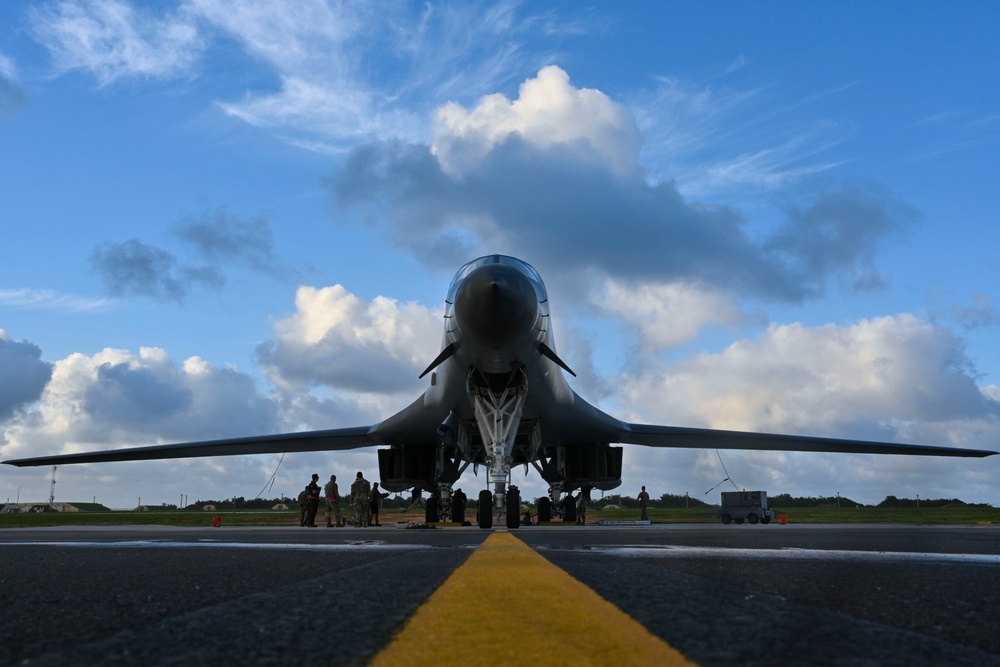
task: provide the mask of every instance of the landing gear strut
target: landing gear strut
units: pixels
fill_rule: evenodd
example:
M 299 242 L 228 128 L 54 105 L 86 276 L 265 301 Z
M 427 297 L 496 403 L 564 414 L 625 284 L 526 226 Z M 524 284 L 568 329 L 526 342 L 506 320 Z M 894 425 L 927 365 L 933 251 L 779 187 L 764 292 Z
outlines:
M 527 377 L 522 369 L 517 369 L 498 382 L 499 376 L 489 376 L 473 368 L 468 377 L 467 390 L 474 406 L 477 426 L 487 451 L 486 462 L 493 487 L 493 494 L 485 490 L 480 493 L 480 512 L 484 499 L 491 504 L 487 511 L 499 514 L 506 511 L 508 526 L 511 522 L 509 507 L 504 506 L 506 482 L 510 473 L 513 448 L 524 406 L 524 400 L 527 393 Z M 514 522 L 519 525 L 519 497 L 514 513 Z M 478 525 L 482 528 L 492 527 L 492 514 L 486 526 L 481 518 Z

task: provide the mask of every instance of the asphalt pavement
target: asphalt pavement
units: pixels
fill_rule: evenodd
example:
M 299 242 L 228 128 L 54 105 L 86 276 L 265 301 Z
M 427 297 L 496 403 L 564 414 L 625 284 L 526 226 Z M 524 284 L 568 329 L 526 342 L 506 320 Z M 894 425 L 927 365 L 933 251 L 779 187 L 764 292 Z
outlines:
M 472 528 L 183 528 L 136 526 L 116 527 L 13 529 L 0 530 L 0 664 L 56 665 L 299 664 L 360 665 L 372 661 L 451 575 L 462 568 L 491 532 Z M 1000 665 L 1000 526 L 808 525 L 711 526 L 526 526 L 510 532 L 534 551 L 621 610 L 692 663 L 702 665 Z M 480 626 L 483 663 L 497 665 L 498 646 L 519 640 L 505 631 L 510 619 L 526 612 L 513 603 L 490 604 L 499 587 L 522 590 L 533 583 L 514 568 L 484 585 L 480 603 L 461 617 L 440 623 L 435 635 L 462 625 Z M 551 650 L 539 649 L 535 663 L 548 667 L 569 662 L 553 640 Z M 451 665 L 446 650 L 433 663 Z

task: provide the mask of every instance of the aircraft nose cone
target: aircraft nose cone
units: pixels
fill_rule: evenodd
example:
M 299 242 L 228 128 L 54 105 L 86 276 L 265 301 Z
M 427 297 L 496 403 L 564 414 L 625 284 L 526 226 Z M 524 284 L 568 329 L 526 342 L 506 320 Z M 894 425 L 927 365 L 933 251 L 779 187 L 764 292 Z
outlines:
M 498 348 L 515 342 L 529 332 L 535 321 L 538 309 L 537 296 L 528 278 L 512 267 L 500 264 L 491 264 L 476 269 L 465 278 L 456 293 L 454 307 L 458 326 L 478 343 L 490 347 Z

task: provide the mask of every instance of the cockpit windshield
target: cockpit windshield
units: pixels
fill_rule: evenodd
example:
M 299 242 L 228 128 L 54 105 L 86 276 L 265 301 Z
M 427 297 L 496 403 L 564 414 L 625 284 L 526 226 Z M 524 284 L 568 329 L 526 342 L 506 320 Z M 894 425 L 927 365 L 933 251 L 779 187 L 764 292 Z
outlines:
M 457 292 L 458 286 L 466 276 L 479 267 L 490 264 L 503 264 L 513 267 L 530 279 L 535 286 L 540 301 L 547 301 L 547 293 L 543 281 L 538 273 L 532 266 L 521 260 L 514 257 L 503 255 L 488 255 L 471 261 L 466 264 L 457 272 L 450 285 L 448 292 L 447 301 L 453 303 Z

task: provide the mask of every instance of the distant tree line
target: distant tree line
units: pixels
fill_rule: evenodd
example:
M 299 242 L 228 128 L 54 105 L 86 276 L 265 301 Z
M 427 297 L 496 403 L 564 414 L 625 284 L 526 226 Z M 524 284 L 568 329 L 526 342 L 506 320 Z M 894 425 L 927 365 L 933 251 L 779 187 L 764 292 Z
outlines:
M 790 508 L 839 507 L 843 508 L 864 507 L 865 505 L 843 496 L 823 497 L 793 497 L 788 493 L 769 496 L 769 504 L 775 507 Z M 985 503 L 974 504 L 965 502 L 959 499 L 922 499 L 899 498 L 890 495 L 874 507 L 883 508 L 904 508 L 958 506 L 981 507 L 992 507 Z
M 841 496 L 813 497 L 794 497 L 787 493 L 768 496 L 769 505 L 782 508 L 801 508 L 832 507 L 851 508 L 858 507 L 863 505 L 849 498 Z
M 884 508 L 900 508 L 933 507 L 958 506 L 979 507 L 993 507 L 987 503 L 967 503 L 959 499 L 928 499 L 920 498 L 916 499 L 902 498 L 898 498 L 890 495 L 877 505 L 877 507 Z

